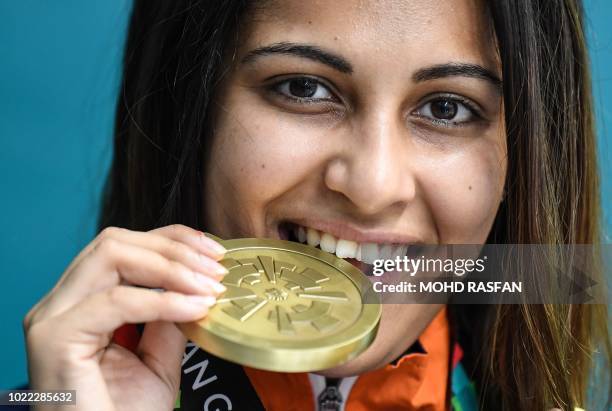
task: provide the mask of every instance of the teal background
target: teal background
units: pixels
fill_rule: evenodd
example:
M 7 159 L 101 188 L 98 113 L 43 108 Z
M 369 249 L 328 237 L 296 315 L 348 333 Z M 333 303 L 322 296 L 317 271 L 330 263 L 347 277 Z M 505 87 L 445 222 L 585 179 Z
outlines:
M 0 185 L 2 196 L 0 203 L 0 272 L 3 286 L 0 292 L 0 329 L 2 336 L 0 355 L 0 391 L 26 382 L 27 374 L 21 321 L 26 312 L 52 287 L 71 260 L 94 236 L 100 189 L 110 162 L 113 113 L 119 78 L 121 54 L 130 4 L 128 0 L 100 1 L 68 1 L 1 0 L 0 5 Z M 612 118 L 612 3 L 604 0 L 587 0 L 588 36 L 590 44 L 600 143 L 605 229 L 612 234 L 612 149 L 609 137 Z

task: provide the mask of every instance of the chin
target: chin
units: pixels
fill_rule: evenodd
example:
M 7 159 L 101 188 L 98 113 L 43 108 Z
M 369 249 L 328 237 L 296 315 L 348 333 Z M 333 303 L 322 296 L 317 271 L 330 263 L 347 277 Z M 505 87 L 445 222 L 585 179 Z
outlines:
M 316 373 L 327 377 L 337 378 L 351 376 L 382 368 L 402 355 L 419 337 L 423 331 L 444 305 L 437 304 L 384 304 L 378 332 L 373 343 L 363 352 L 353 359 L 342 365 L 324 370 L 317 371 Z
M 385 363 L 379 360 L 378 361 L 363 353 L 346 363 L 337 367 L 332 368 L 315 372 L 315 373 L 326 377 L 335 378 L 342 378 L 361 374 L 365 372 L 384 367 Z

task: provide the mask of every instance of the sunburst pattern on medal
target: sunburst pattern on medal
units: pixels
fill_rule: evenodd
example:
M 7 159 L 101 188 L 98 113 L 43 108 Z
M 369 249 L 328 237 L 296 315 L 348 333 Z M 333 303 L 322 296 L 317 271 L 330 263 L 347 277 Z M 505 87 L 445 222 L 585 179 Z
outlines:
M 218 299 L 222 312 L 243 323 L 262 309 L 268 309 L 268 320 L 276 323 L 279 334 L 290 335 L 295 334 L 301 326 L 311 327 L 320 332 L 328 332 L 342 322 L 330 313 L 333 304 L 347 302 L 350 298 L 342 291 L 325 291 L 324 286 L 331 278 L 309 267 L 305 268 L 267 256 L 259 256 L 255 258 L 238 259 L 226 258 L 221 262 L 230 271 L 222 281 L 228 290 Z

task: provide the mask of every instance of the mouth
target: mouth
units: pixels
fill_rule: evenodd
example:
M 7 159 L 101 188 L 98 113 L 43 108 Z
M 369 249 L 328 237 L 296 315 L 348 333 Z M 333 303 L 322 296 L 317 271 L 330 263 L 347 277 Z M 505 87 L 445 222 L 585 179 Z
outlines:
M 291 222 L 283 222 L 278 226 L 279 237 L 283 239 L 309 245 L 335 255 L 346 260 L 367 274 L 376 260 L 403 258 L 411 249 L 414 244 L 406 243 L 370 242 L 356 241 L 352 239 L 342 238 L 336 236 L 328 232 L 305 226 Z

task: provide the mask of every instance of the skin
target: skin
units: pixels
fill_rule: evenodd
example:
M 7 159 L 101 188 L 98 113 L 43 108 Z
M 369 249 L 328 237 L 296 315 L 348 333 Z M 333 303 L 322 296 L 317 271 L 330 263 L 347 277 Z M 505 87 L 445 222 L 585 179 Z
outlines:
M 479 65 L 499 78 L 500 68 L 480 4 L 466 1 L 432 3 L 428 1 L 316 2 L 285 1 L 265 6 L 244 26 L 235 59 L 228 59 L 228 72 L 218 94 L 210 161 L 205 164 L 205 218 L 207 230 L 222 237 L 279 237 L 280 222 L 302 220 L 312 224 L 325 224 L 342 238 L 429 243 L 484 243 L 502 197 L 506 168 L 505 135 L 499 89 L 492 82 L 463 75 L 416 81 L 415 72 L 433 65 L 455 63 Z M 173 323 L 202 318 L 220 291 L 213 289 L 222 277 L 215 262 L 224 254 L 212 240 L 206 240 L 201 233 L 183 226 L 170 226 L 145 233 L 113 228 L 101 232 L 72 262 L 54 288 L 25 317 L 24 324 L 32 389 L 77 389 L 80 409 L 162 410 L 171 408 L 179 386 L 180 365 L 185 339 Z M 411 345 L 441 307 L 437 306 L 385 305 L 378 335 L 371 348 L 346 365 L 322 373 L 332 376 L 355 374 L 384 365 Z M 353 67 L 350 74 L 306 58 L 276 53 L 243 60 L 253 49 L 279 42 L 306 43 L 342 57 Z M 459 124 L 433 122 L 427 107 L 433 96 L 442 93 L 462 97 L 478 108 L 479 116 Z M 277 81 L 306 75 L 320 79 L 329 89 L 326 100 L 305 104 L 284 98 L 270 86 Z M 109 342 L 114 329 L 125 323 L 147 323 L 136 354 Z M 166 294 L 128 285 L 167 288 Z

